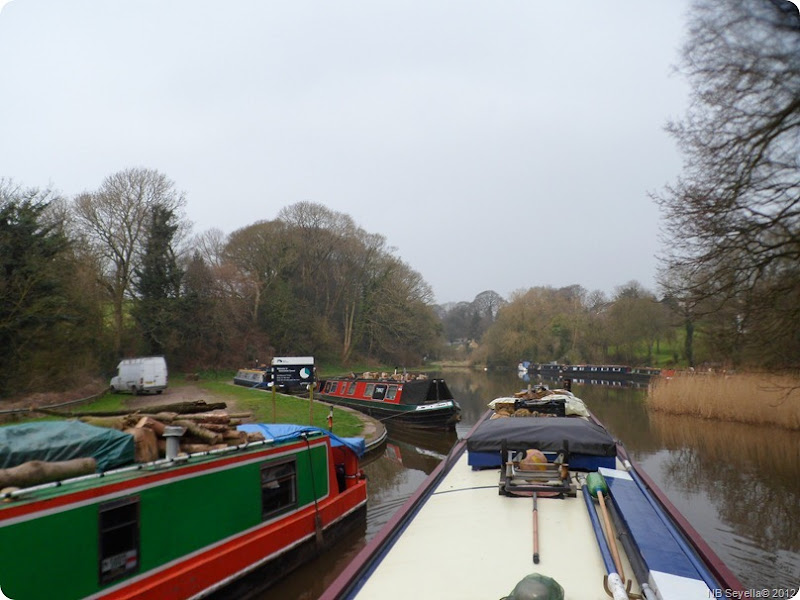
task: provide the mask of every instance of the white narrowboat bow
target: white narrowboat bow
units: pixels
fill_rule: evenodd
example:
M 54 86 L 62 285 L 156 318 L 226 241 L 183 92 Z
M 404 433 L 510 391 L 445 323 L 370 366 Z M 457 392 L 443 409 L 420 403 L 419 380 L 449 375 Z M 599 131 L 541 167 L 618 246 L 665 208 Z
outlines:
M 506 399 L 539 416 L 497 418 L 490 410 L 426 480 L 420 488 L 322 595 L 322 600 L 421 599 L 600 600 L 604 599 L 693 600 L 728 597 L 744 588 L 655 485 L 627 456 L 622 446 L 591 416 L 569 416 L 571 406 L 581 402 L 568 392 L 552 393 L 543 400 Z M 547 464 L 526 464 L 533 448 L 546 456 Z M 534 405 L 545 407 L 540 414 Z

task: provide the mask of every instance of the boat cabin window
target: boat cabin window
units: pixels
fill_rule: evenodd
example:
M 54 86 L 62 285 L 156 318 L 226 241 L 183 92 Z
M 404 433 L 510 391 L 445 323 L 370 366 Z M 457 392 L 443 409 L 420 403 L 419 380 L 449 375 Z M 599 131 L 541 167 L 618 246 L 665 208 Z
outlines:
M 355 382 L 351 382 L 348 387 L 347 392 L 348 395 L 353 395 L 355 391 L 356 385 L 356 383 Z
M 378 400 L 383 400 L 386 394 L 387 385 L 378 384 L 376 385 L 373 393 L 371 398 Z
M 395 399 L 397 393 L 398 387 L 397 385 L 390 385 L 387 392 L 386 397 L 388 399 Z
M 262 519 L 266 520 L 296 507 L 297 503 L 296 478 L 296 461 L 292 459 L 278 464 L 266 464 L 261 467 L 262 507 Z
M 364 395 L 371 398 L 375 387 L 375 384 L 369 383 L 371 384 L 367 384 L 365 390 Z
M 99 565 L 98 572 L 100 585 L 115 581 L 139 570 L 139 497 L 134 497 L 117 500 L 100 505 L 98 513 L 99 525 Z
M 343 381 L 339 385 L 339 392 L 340 394 L 344 394 L 346 389 L 347 383 Z
M 330 381 L 326 383 L 325 390 L 326 393 L 330 393 L 334 391 L 337 384 L 337 382 L 334 382 Z

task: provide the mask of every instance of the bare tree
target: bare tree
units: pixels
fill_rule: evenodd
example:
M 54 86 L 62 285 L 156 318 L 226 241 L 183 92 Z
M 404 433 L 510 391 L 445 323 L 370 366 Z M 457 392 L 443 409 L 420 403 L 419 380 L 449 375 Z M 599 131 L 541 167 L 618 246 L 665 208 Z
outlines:
M 88 245 L 94 252 L 100 265 L 102 282 L 112 303 L 114 320 L 114 348 L 117 353 L 121 350 L 124 324 L 124 305 L 126 297 L 131 294 L 131 285 L 134 269 L 138 263 L 149 225 L 152 209 L 158 205 L 179 215 L 185 204 L 184 195 L 176 190 L 174 183 L 158 171 L 140 168 L 133 168 L 118 172 L 105 178 L 98 191 L 79 194 L 74 203 L 78 226 Z
M 695 0 L 690 13 L 689 39 L 683 51 L 683 68 L 692 86 L 692 102 L 685 118 L 668 126 L 685 156 L 683 175 L 656 198 L 665 218 L 665 250 L 661 283 L 669 294 L 713 312 L 732 302 L 743 311 L 739 319 L 750 324 L 751 340 L 790 331 L 789 339 L 796 338 L 800 314 L 800 104 L 800 20 L 796 12 L 786 11 L 779 0 Z M 794 297 L 794 302 L 775 304 L 775 297 Z

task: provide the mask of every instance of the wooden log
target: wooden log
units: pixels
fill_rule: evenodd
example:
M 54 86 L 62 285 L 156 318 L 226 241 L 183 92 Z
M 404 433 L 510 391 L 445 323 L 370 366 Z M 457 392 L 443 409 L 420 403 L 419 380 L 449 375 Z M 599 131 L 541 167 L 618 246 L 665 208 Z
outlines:
M 125 429 L 124 432 L 134 436 L 135 452 L 135 461 L 138 463 L 146 463 L 154 461 L 158 459 L 159 455 L 156 435 L 155 431 L 148 428 L 139 427 Z
M 179 417 L 178 413 L 163 411 L 165 412 L 160 412 L 153 414 L 153 418 L 166 424 L 171 423 Z
M 142 416 L 136 424 L 134 428 L 146 428 L 152 430 L 155 434 L 159 436 L 163 436 L 165 428 L 165 424 L 162 422 L 152 417 L 148 416 Z
M 227 408 L 227 404 L 223 402 L 213 403 L 207 403 L 203 400 L 198 401 L 156 405 L 141 407 L 137 412 L 142 413 L 172 412 L 180 414 L 190 414 L 208 412 L 215 410 L 223 410 Z M 43 409 L 35 409 L 39 412 L 67 417 L 90 417 L 95 416 L 100 417 L 123 416 L 131 413 L 131 410 L 125 409 L 114 411 L 99 411 L 65 413 Z
M 125 416 L 108 416 L 104 417 L 94 416 L 86 416 L 79 419 L 82 422 L 95 426 L 119 430 L 123 430 L 126 426 L 125 420 Z
M 247 439 L 248 443 L 256 442 L 265 440 L 265 437 L 263 433 L 259 432 L 249 432 L 251 433 L 247 433 Z
M 208 452 L 208 451 L 226 448 L 229 447 L 225 444 L 195 444 L 190 443 L 186 444 L 181 444 L 180 447 L 181 451 L 191 454 L 197 453 Z
M 199 439 L 209 444 L 219 444 L 222 440 L 222 435 L 211 431 L 194 422 L 182 419 L 174 421 L 174 425 L 185 427 L 189 435 Z
M 13 486 L 23 488 L 94 473 L 97 466 L 95 458 L 78 458 L 65 461 L 52 462 L 40 461 L 30 461 L 17 466 L 5 469 L 0 469 L 0 488 Z
M 195 414 L 182 415 L 182 419 L 205 423 L 222 424 L 227 424 L 230 420 L 230 416 L 226 413 L 199 413 Z
M 231 420 L 232 419 L 252 419 L 253 417 L 253 413 L 251 412 L 241 412 L 237 413 L 227 413 Z
M 246 433 L 234 429 L 230 429 L 223 433 L 223 440 L 240 439 L 241 437 L 241 433 Z
M 222 424 L 202 422 L 201 426 L 207 429 L 212 432 L 225 434 L 227 432 L 231 430 L 230 426 L 226 424 Z
M 247 433 L 233 430 L 225 434 L 223 440 L 229 445 L 238 445 L 247 443 Z

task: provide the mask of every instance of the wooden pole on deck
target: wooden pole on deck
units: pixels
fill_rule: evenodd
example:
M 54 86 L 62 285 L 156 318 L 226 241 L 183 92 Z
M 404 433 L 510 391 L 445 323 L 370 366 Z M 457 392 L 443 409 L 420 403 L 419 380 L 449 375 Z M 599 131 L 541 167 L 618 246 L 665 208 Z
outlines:
M 533 492 L 533 561 L 535 564 L 539 564 L 539 548 L 538 525 L 537 496 L 536 492 Z

